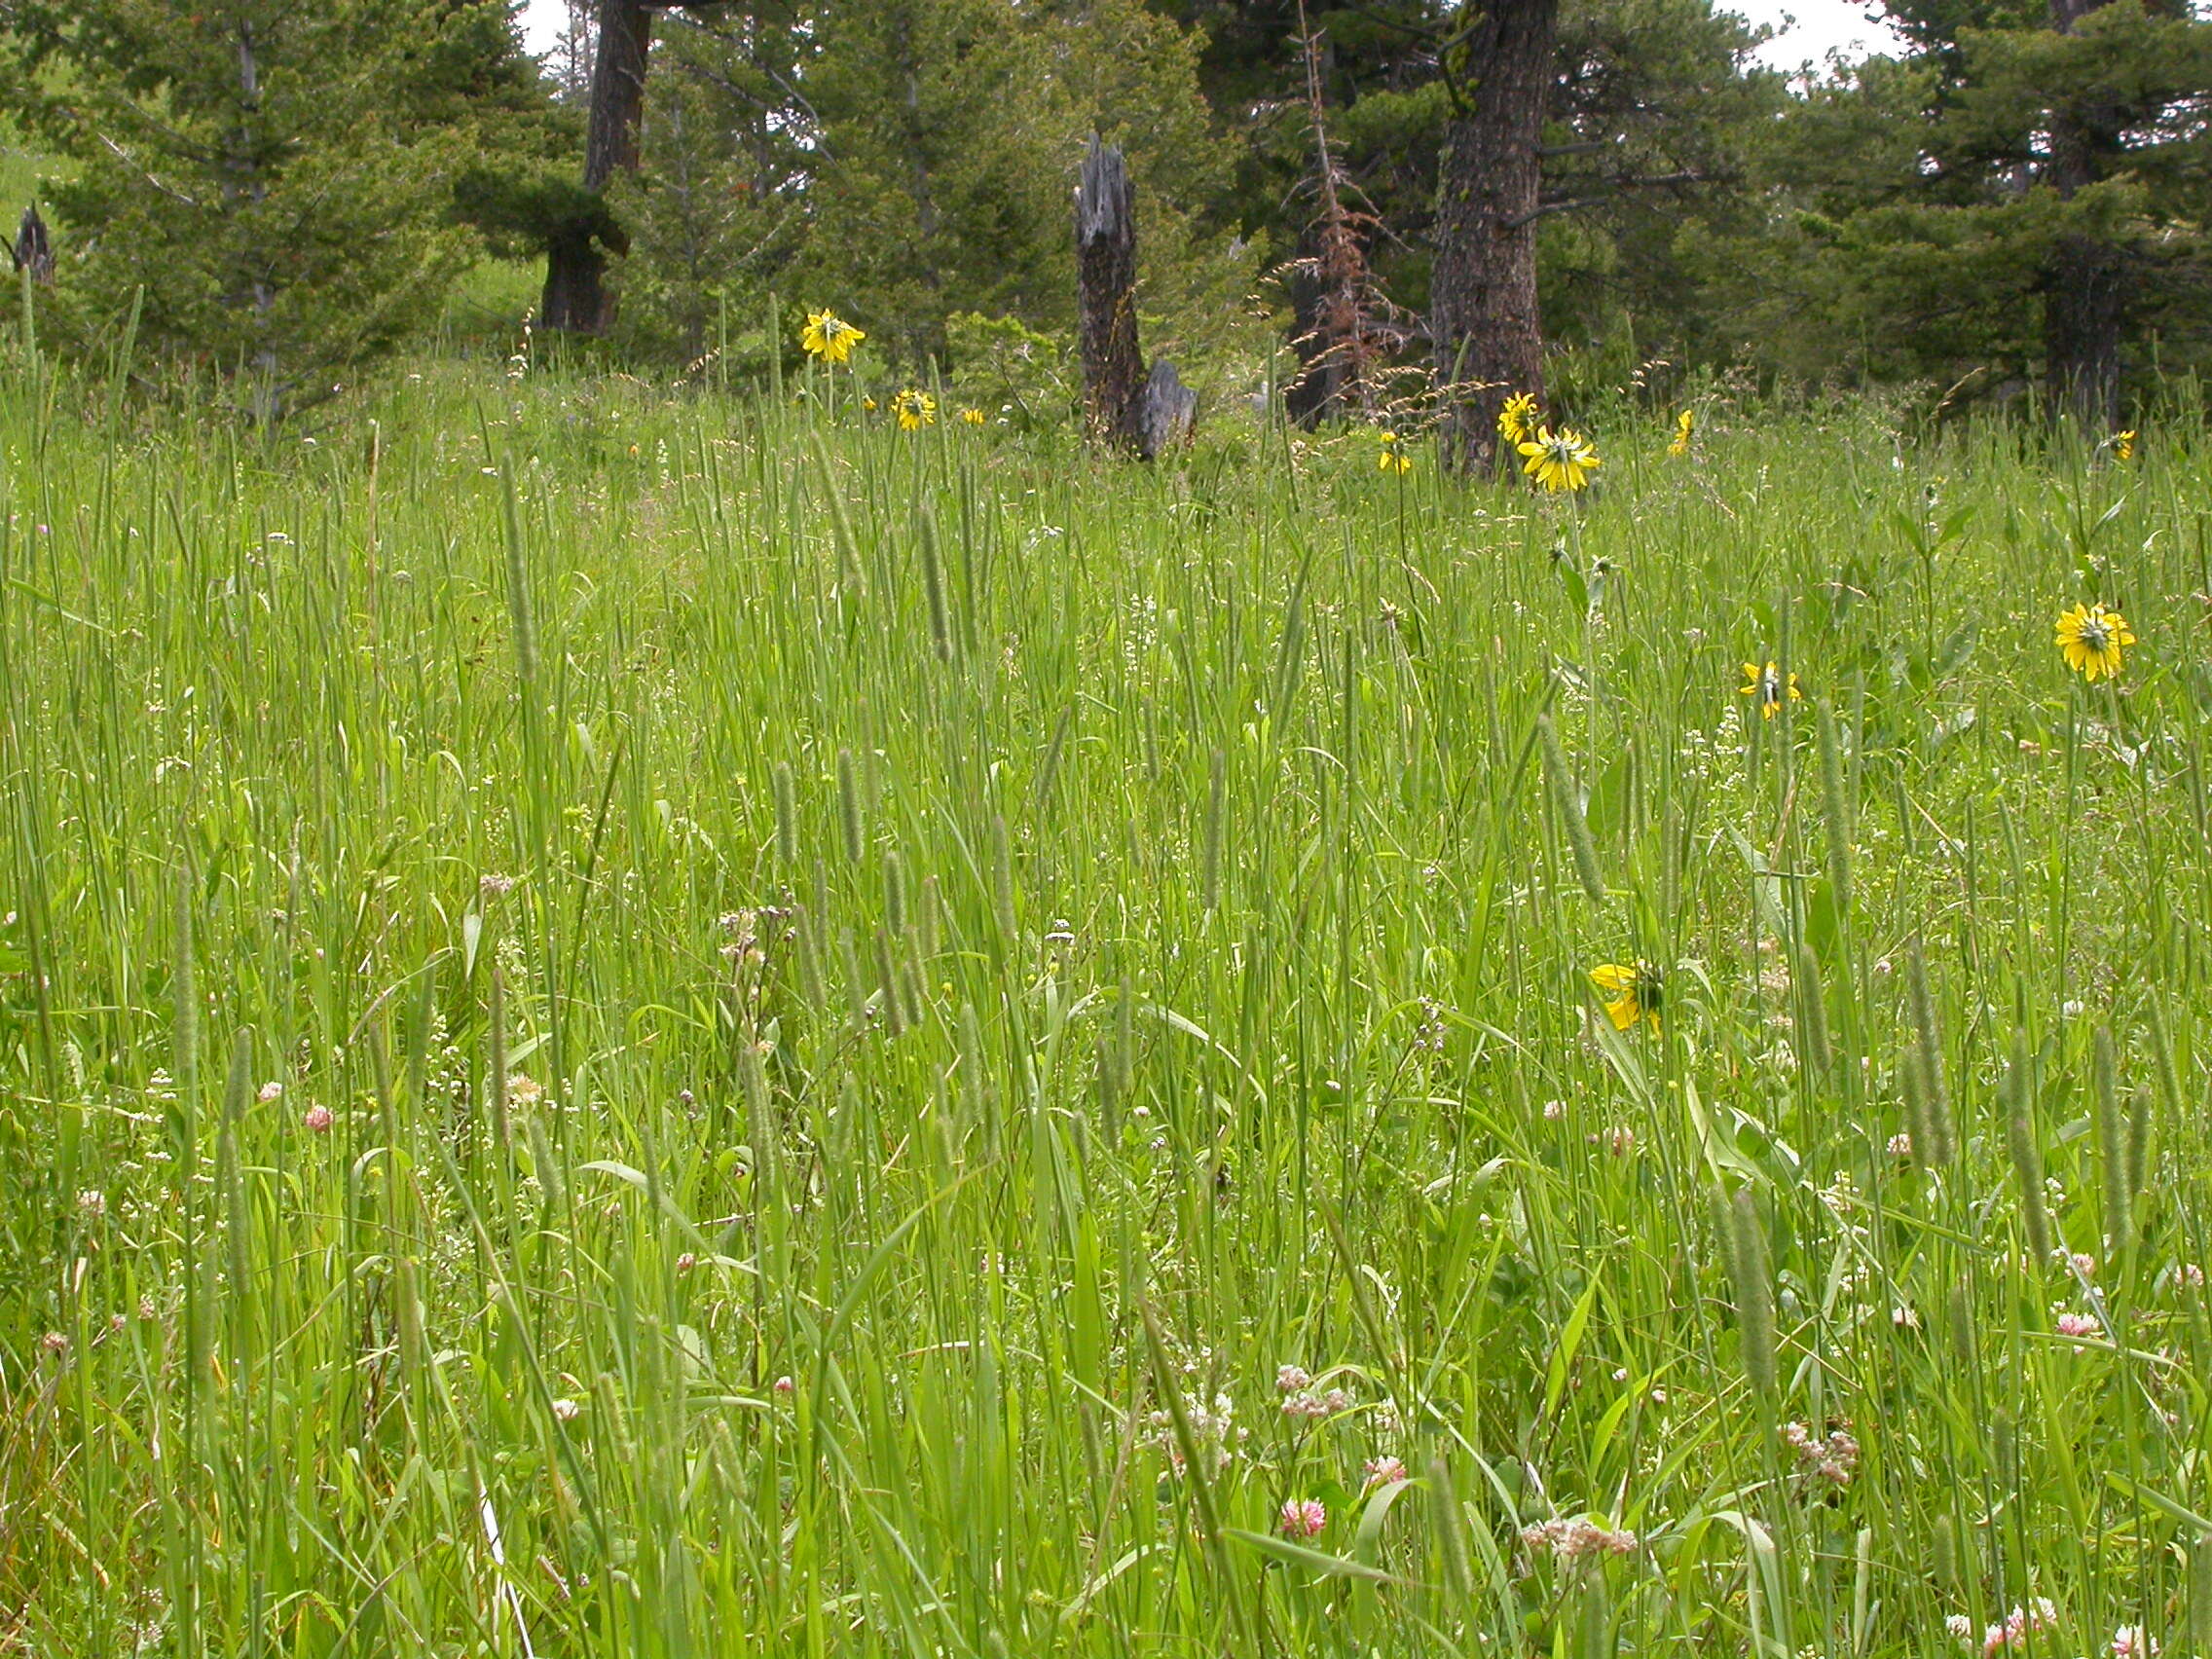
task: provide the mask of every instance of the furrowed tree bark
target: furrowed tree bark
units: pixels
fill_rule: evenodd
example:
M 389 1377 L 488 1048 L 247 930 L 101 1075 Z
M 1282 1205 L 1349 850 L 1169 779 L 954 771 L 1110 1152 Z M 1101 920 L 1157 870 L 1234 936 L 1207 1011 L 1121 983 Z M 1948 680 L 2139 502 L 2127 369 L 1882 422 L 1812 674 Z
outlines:
M 602 0 L 591 87 L 583 185 L 596 198 L 618 171 L 634 170 L 639 159 L 638 133 L 655 11 L 669 8 L 637 0 Z M 583 334 L 600 334 L 612 322 L 613 303 L 605 281 L 608 254 L 626 255 L 629 240 L 610 215 L 600 212 L 565 225 L 549 239 L 546 276 L 540 310 L 540 327 Z
M 19 222 L 18 234 L 10 251 L 15 270 L 19 273 L 28 273 L 32 280 L 43 285 L 53 282 L 55 268 L 54 257 L 47 226 L 34 203 L 25 208 Z
M 2043 275 L 2046 399 L 2053 414 L 2069 413 L 2085 425 L 2111 430 L 2121 424 L 2120 350 L 2127 301 L 2127 261 L 2123 250 L 2105 239 L 2084 235 L 2061 237 Z M 2056 111 L 2050 121 L 2050 157 L 2046 175 L 2063 202 L 2123 165 L 2120 112 L 2092 106 Z M 2070 34 L 2076 22 L 2107 0 L 2050 0 L 2051 27 Z
M 1092 133 L 1083 162 L 1076 198 L 1080 354 L 1087 424 L 1092 438 L 1147 460 L 1188 440 L 1196 421 L 1197 393 L 1183 385 L 1172 364 L 1161 358 L 1146 372 L 1140 348 L 1135 305 L 1136 242 L 1132 194 L 1123 154 Z
M 1535 231 L 1540 186 L 1540 138 L 1554 73 L 1559 0 L 1488 0 L 1468 45 L 1472 104 L 1448 123 L 1444 147 L 1431 318 L 1439 377 L 1446 384 L 1449 413 L 1444 431 L 1447 463 L 1470 471 L 1499 463 L 1496 416 L 1506 396 L 1518 391 L 1542 393 L 1542 339 L 1536 286 Z
M 1132 451 L 1139 450 L 1139 394 L 1145 379 L 1135 310 L 1136 241 L 1132 195 L 1124 156 L 1092 133 L 1083 162 L 1076 199 L 1076 224 L 1080 353 L 1087 423 L 1093 439 Z

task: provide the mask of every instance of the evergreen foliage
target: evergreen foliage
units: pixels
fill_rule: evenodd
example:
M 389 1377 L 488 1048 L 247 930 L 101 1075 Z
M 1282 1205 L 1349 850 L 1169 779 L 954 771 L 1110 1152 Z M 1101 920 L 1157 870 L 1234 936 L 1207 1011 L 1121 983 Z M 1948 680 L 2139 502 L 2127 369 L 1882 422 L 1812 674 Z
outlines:
M 1803 375 L 1928 378 L 1965 398 L 2020 396 L 2040 380 L 2053 400 L 2102 424 L 2118 423 L 2124 392 L 2155 366 L 2196 367 L 2212 339 L 2205 326 L 2206 111 L 2212 92 L 2212 26 L 2173 9 L 2115 0 L 2074 18 L 2017 7 L 1900 6 L 1892 13 L 1913 50 L 1900 60 L 1875 59 L 1791 107 L 1764 160 L 1792 211 L 1729 250 L 1762 268 L 1768 298 L 1748 314 L 1748 337 L 1772 343 L 1777 362 Z M 2105 341 L 2084 340 L 2072 309 L 2106 295 Z
M 111 339 L 135 313 L 138 340 L 169 364 L 215 374 L 255 415 L 272 418 L 326 397 L 338 377 L 419 327 L 476 251 L 463 215 L 493 208 L 501 195 L 486 159 L 521 134 L 548 149 L 547 110 L 502 0 L 246 0 L 219 7 L 189 7 L 180 0 L 97 0 L 86 6 L 18 6 L 11 15 L 14 79 L 34 127 L 76 165 L 75 175 L 51 187 L 68 252 L 53 303 L 63 334 L 91 343 Z

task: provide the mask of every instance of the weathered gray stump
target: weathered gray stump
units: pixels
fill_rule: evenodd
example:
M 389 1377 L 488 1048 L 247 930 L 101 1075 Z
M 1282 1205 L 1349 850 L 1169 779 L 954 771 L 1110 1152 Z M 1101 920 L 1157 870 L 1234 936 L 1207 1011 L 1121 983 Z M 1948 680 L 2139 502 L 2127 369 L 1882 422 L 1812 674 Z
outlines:
M 1182 385 L 1171 363 L 1159 361 L 1145 374 L 1135 309 L 1136 240 L 1132 197 L 1124 156 L 1094 133 L 1089 140 L 1075 196 L 1080 348 L 1086 419 L 1092 437 L 1148 460 L 1188 439 L 1196 418 L 1197 394 Z
M 55 266 L 49 234 L 45 223 L 34 204 L 25 208 L 20 220 L 18 235 L 9 250 L 17 273 L 28 272 L 33 280 L 42 284 L 52 283 Z
M 1198 393 L 1182 384 L 1173 365 L 1163 358 L 1154 362 L 1139 404 L 1139 452 L 1148 460 L 1169 448 L 1189 443 L 1197 416 Z

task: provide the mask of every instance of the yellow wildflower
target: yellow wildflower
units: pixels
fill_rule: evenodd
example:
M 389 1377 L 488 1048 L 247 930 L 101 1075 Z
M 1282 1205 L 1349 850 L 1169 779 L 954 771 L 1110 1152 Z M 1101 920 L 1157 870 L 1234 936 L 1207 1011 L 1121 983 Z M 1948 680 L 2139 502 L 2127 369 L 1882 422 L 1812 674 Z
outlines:
M 978 426 L 986 424 L 986 416 L 980 408 L 967 407 L 961 410 L 961 418 L 967 424 Z
M 1604 964 L 1590 971 L 1591 983 L 1606 998 L 1604 1008 L 1615 1030 L 1628 1031 L 1641 1021 L 1648 1022 L 1654 1036 L 1661 1034 L 1662 977 L 1657 969 L 1641 960 L 1635 964 Z
M 2117 433 L 2112 441 L 2115 455 L 2119 461 L 2125 462 L 2134 460 L 2138 432 L 2131 428 Z
M 934 424 L 937 419 L 937 404 L 933 395 L 921 389 L 909 387 L 897 394 L 893 401 L 893 410 L 900 428 L 910 431 Z
M 1379 434 L 1380 451 L 1378 461 L 1380 470 L 1401 474 L 1411 472 L 1414 464 L 1412 458 L 1401 448 L 1399 436 L 1394 430 L 1384 430 Z
M 1523 470 L 1549 493 L 1576 493 L 1587 486 L 1590 474 L 1601 464 L 1593 446 L 1578 431 L 1564 427 L 1555 433 L 1547 426 L 1538 426 L 1533 435 L 1518 444 L 1518 453 L 1525 458 Z
M 1538 412 L 1537 401 L 1531 392 L 1517 392 L 1506 399 L 1498 414 L 1498 431 L 1507 443 L 1518 445 L 1534 427 Z
M 1746 683 L 1740 689 L 1740 695 L 1757 696 L 1762 717 L 1769 719 L 1774 718 L 1785 698 L 1793 701 L 1803 699 L 1794 671 L 1787 677 L 1787 684 L 1775 661 L 1768 660 L 1762 669 L 1759 665 L 1748 662 L 1743 665 Z
M 2137 643 L 2121 614 L 2099 604 L 2091 606 L 2079 603 L 2057 619 L 2055 641 L 2067 664 L 2093 683 L 2099 677 L 2116 677 L 2121 668 L 2122 646 Z
M 864 332 L 826 310 L 808 312 L 800 337 L 802 348 L 810 354 L 833 365 L 848 363 L 855 347 L 866 337 Z
M 1675 424 L 1675 435 L 1669 446 L 1669 454 L 1678 457 L 1689 453 L 1694 425 L 1694 415 L 1692 410 L 1685 408 L 1678 413 Z

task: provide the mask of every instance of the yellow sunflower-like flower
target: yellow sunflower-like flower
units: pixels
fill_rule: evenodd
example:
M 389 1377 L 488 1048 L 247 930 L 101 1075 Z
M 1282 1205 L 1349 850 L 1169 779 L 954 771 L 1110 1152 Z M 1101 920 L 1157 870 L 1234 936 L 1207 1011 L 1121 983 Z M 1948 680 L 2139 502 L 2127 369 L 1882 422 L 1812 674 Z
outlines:
M 2114 453 L 2118 460 L 2124 462 L 2132 461 L 2135 454 L 2138 432 L 2134 429 L 2127 429 L 2117 433 L 2112 440 Z
M 897 394 L 893 401 L 893 410 L 900 428 L 910 431 L 934 424 L 937 419 L 937 404 L 934 396 L 925 390 L 909 387 Z
M 2121 669 L 2122 647 L 2137 643 L 2122 614 L 2102 605 L 2078 604 L 2057 618 L 2055 641 L 2070 668 L 2083 674 L 2091 683 L 2101 677 L 2116 677 Z
M 1378 462 L 1380 471 L 1402 474 L 1410 472 L 1414 464 L 1412 458 L 1402 448 L 1399 436 L 1394 430 L 1384 430 L 1379 434 L 1380 449 Z
M 1506 399 L 1498 414 L 1498 431 L 1508 443 L 1519 445 L 1535 426 L 1538 412 L 1537 401 L 1531 392 L 1516 392 Z
M 854 347 L 866 338 L 864 332 L 826 310 L 808 312 L 800 337 L 801 346 L 809 354 L 832 365 L 849 363 Z
M 865 396 L 863 402 L 864 411 L 870 413 L 876 412 L 879 407 L 877 400 L 872 396 Z
M 1538 426 L 1533 434 L 1516 446 L 1524 461 L 1523 471 L 1549 493 L 1574 493 L 1586 488 L 1590 475 L 1601 463 L 1593 446 L 1578 431 L 1564 427 L 1555 433 L 1547 426 Z
M 1740 687 L 1740 695 L 1757 696 L 1762 717 L 1769 719 L 1776 716 L 1786 696 L 1790 701 L 1802 700 L 1803 694 L 1798 685 L 1798 676 L 1793 672 L 1788 675 L 1786 682 L 1776 663 L 1770 659 L 1762 667 L 1750 661 L 1743 664 L 1746 684 Z
M 1694 412 L 1686 407 L 1678 413 L 1675 424 L 1675 434 L 1669 446 L 1669 453 L 1677 457 L 1687 455 L 1690 449 L 1694 425 Z
M 985 424 L 987 418 L 981 409 L 974 407 L 966 407 L 961 410 L 961 420 L 968 424 L 977 426 Z
M 1604 1011 L 1615 1029 L 1626 1032 L 1641 1021 L 1648 1023 L 1654 1036 L 1661 1034 L 1662 977 L 1657 969 L 1641 960 L 1635 964 L 1603 964 L 1590 971 L 1591 983 L 1605 997 Z

